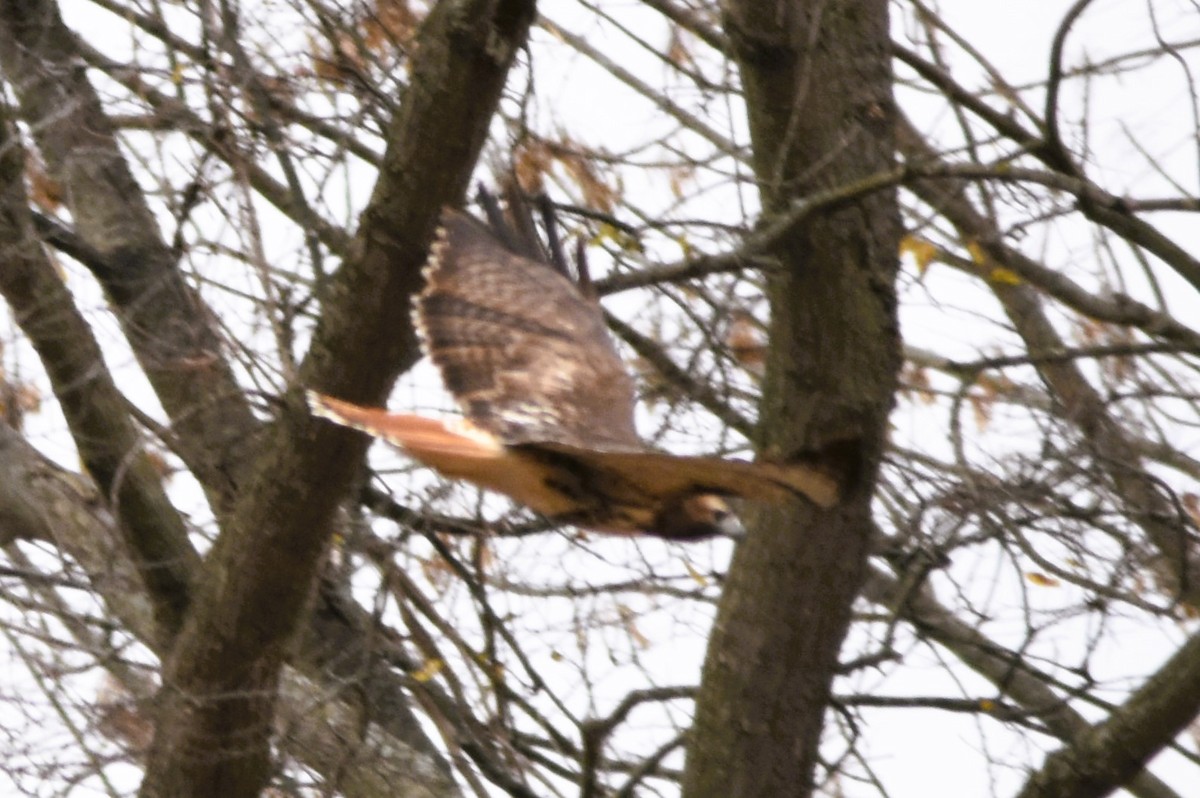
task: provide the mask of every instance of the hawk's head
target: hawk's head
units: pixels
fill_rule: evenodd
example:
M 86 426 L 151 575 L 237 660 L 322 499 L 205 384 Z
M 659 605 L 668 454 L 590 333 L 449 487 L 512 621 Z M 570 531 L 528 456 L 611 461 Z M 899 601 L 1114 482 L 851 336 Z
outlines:
M 745 531 L 739 520 L 725 500 L 714 494 L 689 494 L 666 503 L 656 517 L 654 527 L 650 532 L 661 537 L 673 540 L 691 541 L 720 536 L 740 539 L 744 537 Z

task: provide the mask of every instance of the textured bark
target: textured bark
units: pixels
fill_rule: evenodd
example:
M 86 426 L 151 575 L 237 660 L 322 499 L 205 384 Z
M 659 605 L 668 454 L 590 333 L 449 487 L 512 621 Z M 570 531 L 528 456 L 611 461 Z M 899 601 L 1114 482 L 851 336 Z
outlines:
M 91 583 L 119 623 L 153 647 L 162 645 L 153 605 L 147 601 L 142 579 L 133 565 L 124 555 L 121 536 L 103 498 L 88 479 L 59 468 L 39 453 L 18 433 L 6 424 L 0 422 L 0 543 L 7 544 L 16 540 L 37 541 L 57 546 L 86 572 Z
M 316 612 L 295 668 L 284 669 L 280 693 L 283 699 L 273 727 L 279 744 L 289 755 L 319 773 L 349 798 L 457 796 L 458 792 L 446 764 L 424 735 L 393 672 L 362 641 L 370 639 L 369 627 L 354 612 Z M 18 540 L 35 541 L 55 546 L 81 568 L 119 626 L 159 651 L 165 651 L 170 641 L 155 637 L 161 632 L 138 571 L 123 553 L 122 537 L 102 497 L 90 481 L 51 464 L 10 427 L 0 423 L 0 545 Z M 132 695 L 144 695 L 144 684 L 125 684 Z M 76 630 L 87 625 L 66 623 L 67 629 Z M 92 640 L 78 640 L 82 645 L 96 645 Z
M 760 420 L 764 448 L 773 459 L 816 454 L 845 478 L 846 500 L 828 513 L 800 506 L 763 510 L 749 520 L 750 534 L 735 554 L 714 628 L 700 690 L 684 782 L 688 798 L 810 795 L 822 727 L 838 653 L 862 578 L 870 530 L 870 503 L 899 361 L 894 285 L 900 229 L 894 191 L 884 190 L 847 207 L 806 219 L 782 237 L 772 251 L 781 265 L 767 276 L 772 313 L 769 351 Z M 754 166 L 767 216 L 784 212 L 792 199 L 888 170 L 894 148 L 887 4 L 882 0 L 855 0 L 841 3 L 728 3 L 724 22 L 742 80 L 749 114 Z
M 0 115 L 0 241 L 6 242 L 4 266 L 0 269 L 0 289 L 21 328 L 39 354 L 84 463 L 118 517 L 126 550 L 132 553 L 158 620 L 157 629 L 146 639 L 163 644 L 179 629 L 187 605 L 191 581 L 200 560 L 188 539 L 184 522 L 165 495 L 160 477 L 148 461 L 123 396 L 118 391 L 87 321 L 79 312 L 61 277 L 57 274 L 33 228 L 23 180 L 24 154 L 7 118 Z
M 307 604 L 335 510 L 366 447 L 365 437 L 308 417 L 298 390 L 289 393 L 279 419 L 264 435 L 248 484 L 210 554 L 182 632 L 165 665 L 158 726 L 141 793 L 145 796 L 255 796 L 269 775 L 268 735 L 281 668 Z M 381 403 L 396 375 L 418 357 L 408 309 L 441 206 L 460 201 L 516 51 L 524 40 L 533 15 L 532 2 L 443 2 L 434 8 L 421 31 L 410 84 L 389 135 L 389 147 L 374 194 L 362 217 L 351 255 L 330 285 L 310 354 L 301 368 L 302 382 L 337 396 L 368 403 Z
M 121 152 L 100 101 L 81 66 L 74 39 L 52 0 L 5 0 L 0 3 L 0 65 L 16 92 L 21 116 L 29 126 L 52 176 L 60 183 L 77 233 L 95 256 L 87 264 L 108 293 L 129 343 L 171 421 L 177 451 L 206 490 L 218 514 L 230 505 L 243 469 L 250 465 L 256 424 L 228 363 L 212 316 L 184 279 Z

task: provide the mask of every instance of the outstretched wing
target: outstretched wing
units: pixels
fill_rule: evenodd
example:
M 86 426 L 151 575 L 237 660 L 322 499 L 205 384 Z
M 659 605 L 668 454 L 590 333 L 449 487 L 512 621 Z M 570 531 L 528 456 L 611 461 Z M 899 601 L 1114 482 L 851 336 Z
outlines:
M 425 272 L 427 285 L 416 301 L 415 324 L 427 352 L 440 371 L 445 384 L 475 425 L 492 433 L 507 444 L 549 441 L 584 447 L 634 450 L 642 448 L 634 426 L 635 390 L 609 336 L 597 303 L 583 296 L 576 285 L 548 265 L 516 254 L 505 248 L 483 225 L 463 213 L 447 208 Z
M 634 490 L 643 496 L 656 497 L 659 502 L 674 497 L 709 495 L 734 496 L 750 500 L 777 503 L 803 496 L 821 508 L 833 507 L 839 500 L 839 485 L 832 476 L 810 465 L 744 461 L 698 456 L 677 456 L 651 451 L 623 451 L 601 450 L 558 443 L 540 443 L 532 446 L 567 456 L 586 467 L 602 490 L 614 495 Z M 613 495 L 619 500 L 633 498 Z
M 413 458 L 449 478 L 467 480 L 481 487 L 499 492 L 550 517 L 571 513 L 579 507 L 578 499 L 557 489 L 553 465 L 503 444 L 492 435 L 463 420 L 430 418 L 409 414 L 394 414 L 381 409 L 360 406 L 309 390 L 305 393 L 311 410 L 316 415 L 381 438 L 400 448 Z

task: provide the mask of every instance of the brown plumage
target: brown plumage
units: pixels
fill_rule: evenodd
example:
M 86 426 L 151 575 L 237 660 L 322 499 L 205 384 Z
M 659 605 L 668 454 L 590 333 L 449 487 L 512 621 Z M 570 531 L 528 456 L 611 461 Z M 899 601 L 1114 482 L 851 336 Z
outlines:
M 801 497 L 827 508 L 839 500 L 835 481 L 814 467 L 668 455 L 647 448 L 635 432 L 635 389 L 606 330 L 598 303 L 584 296 L 573 282 L 545 263 L 509 251 L 481 223 L 458 211 L 446 210 L 425 271 L 427 285 L 416 300 L 414 320 L 424 347 L 466 414 L 465 420 L 439 420 L 360 407 L 312 392 L 308 398 L 316 414 L 387 439 L 421 462 L 452 478 L 460 478 L 506 495 L 553 520 L 611 533 L 646 533 L 674 539 L 699 539 L 738 528 L 722 496 L 777 502 Z

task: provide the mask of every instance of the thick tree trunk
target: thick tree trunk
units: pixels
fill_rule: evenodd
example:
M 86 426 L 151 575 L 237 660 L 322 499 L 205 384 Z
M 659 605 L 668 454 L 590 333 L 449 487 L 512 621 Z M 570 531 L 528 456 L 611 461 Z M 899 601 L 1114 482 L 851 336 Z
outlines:
M 335 511 L 368 444 L 361 434 L 331 426 L 306 414 L 298 385 L 286 398 L 278 421 L 263 435 L 253 474 L 208 557 L 184 626 L 165 665 L 156 732 L 141 792 L 142 796 L 234 798 L 256 796 L 270 774 L 269 738 L 282 666 L 290 654 L 309 599 Z M 418 358 L 409 316 L 410 297 L 421 285 L 420 270 L 442 206 L 461 201 L 516 53 L 523 44 L 534 13 L 532 0 L 441 0 L 429 14 L 420 32 L 410 82 L 389 134 L 389 145 L 372 198 L 362 217 L 351 254 L 323 297 L 322 315 L 299 377 L 303 384 L 360 402 L 381 404 L 397 375 Z
M 864 573 L 872 492 L 900 358 L 894 288 L 900 228 L 894 191 L 882 191 L 852 205 L 805 219 L 774 248 L 781 265 L 768 276 L 768 296 L 772 309 L 770 349 L 760 420 L 765 454 L 777 459 L 817 453 L 846 480 L 843 505 L 825 513 L 801 506 L 763 510 L 749 520 L 750 534 L 735 555 L 711 640 L 698 701 L 684 784 L 688 798 L 810 795 L 825 711 L 851 609 Z M 807 194 L 858 180 L 892 167 L 893 113 L 886 0 L 758 3 L 728 2 L 725 23 L 744 85 L 755 164 L 766 216 L 781 212 Z

